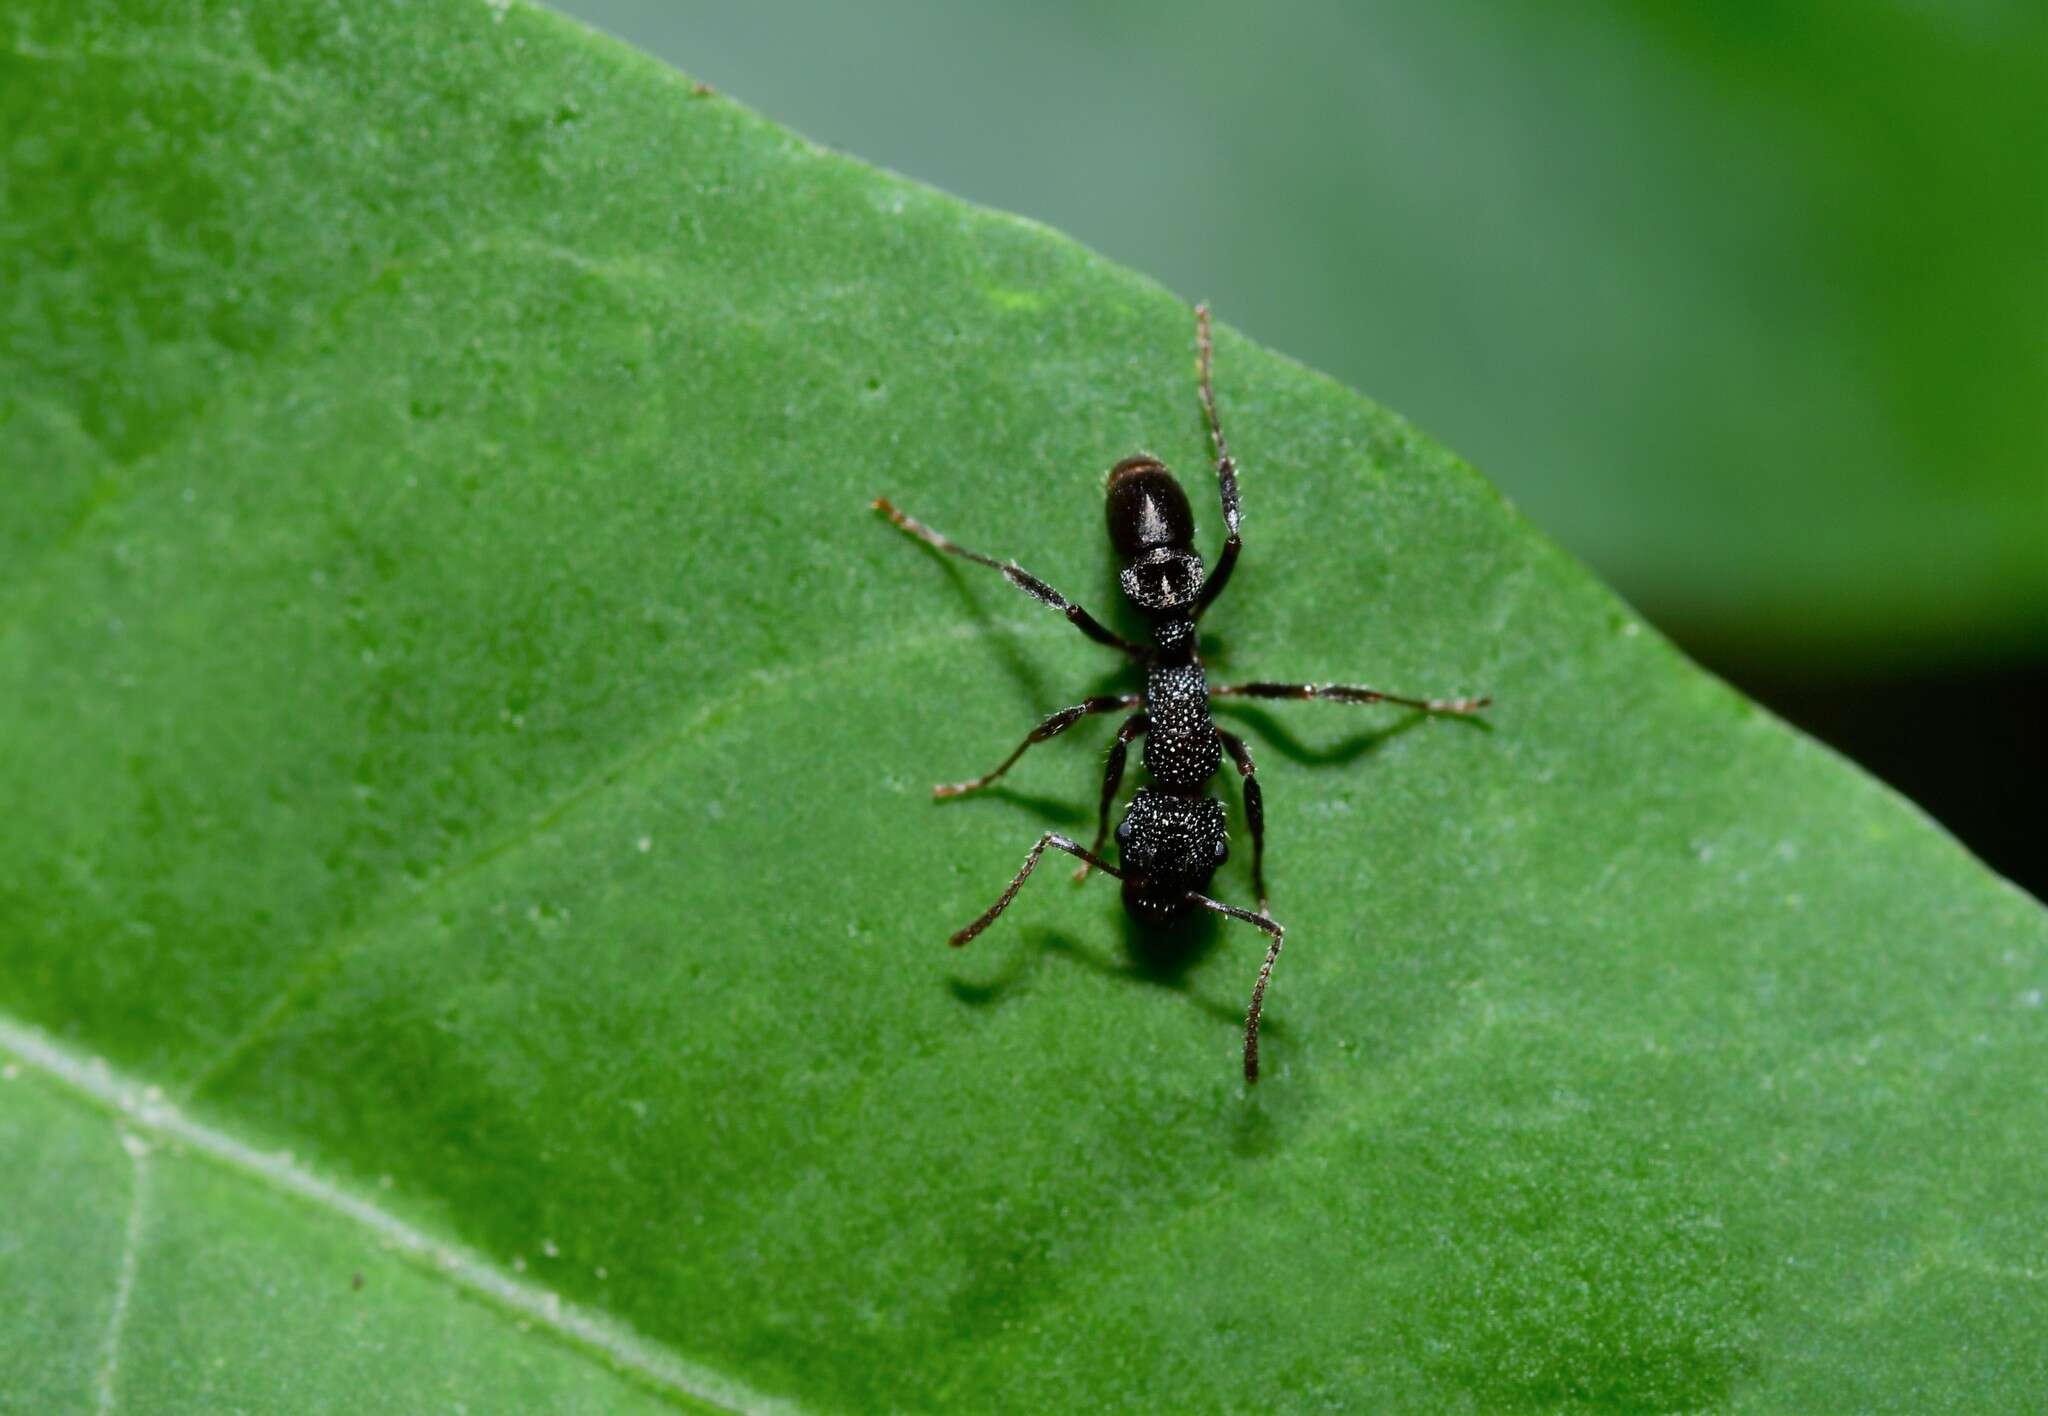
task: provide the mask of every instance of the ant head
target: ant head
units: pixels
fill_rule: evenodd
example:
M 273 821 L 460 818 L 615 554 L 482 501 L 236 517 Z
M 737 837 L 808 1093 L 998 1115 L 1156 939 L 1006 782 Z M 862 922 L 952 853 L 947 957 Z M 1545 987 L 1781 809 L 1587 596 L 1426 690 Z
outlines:
M 1123 565 L 1119 576 L 1124 593 L 1138 609 L 1153 617 L 1183 613 L 1196 602 L 1206 575 L 1201 561 L 1192 548 L 1194 523 L 1187 497 L 1167 467 L 1150 456 L 1138 456 L 1122 460 L 1110 473 L 1107 491 L 1107 517 L 1112 543 Z
M 1215 799 L 1178 797 L 1140 787 L 1115 834 L 1125 878 L 1124 899 L 1131 914 L 1149 923 L 1165 923 L 1194 907 L 1187 898 L 1189 891 L 1204 891 L 1215 870 L 1229 857 L 1223 804 Z

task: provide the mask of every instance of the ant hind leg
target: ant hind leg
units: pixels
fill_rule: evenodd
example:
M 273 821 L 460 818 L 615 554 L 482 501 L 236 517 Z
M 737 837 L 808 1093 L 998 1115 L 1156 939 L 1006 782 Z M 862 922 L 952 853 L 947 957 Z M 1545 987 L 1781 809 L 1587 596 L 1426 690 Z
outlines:
M 1213 572 L 1207 578 L 1194 611 L 1197 616 L 1221 594 L 1233 571 L 1241 549 L 1240 529 L 1241 509 L 1234 461 L 1229 454 L 1215 403 L 1212 374 L 1213 350 L 1208 306 L 1197 305 L 1198 393 L 1214 449 L 1220 497 L 1227 537 Z
M 1040 602 L 1060 613 L 1091 639 L 1131 656 L 1143 658 L 1146 650 L 1106 628 L 1083 607 L 1068 600 L 1051 586 L 1012 561 L 1003 562 L 961 546 L 925 524 L 899 510 L 885 498 L 877 498 L 870 506 L 880 511 L 898 528 L 940 551 L 995 569 L 1014 585 Z

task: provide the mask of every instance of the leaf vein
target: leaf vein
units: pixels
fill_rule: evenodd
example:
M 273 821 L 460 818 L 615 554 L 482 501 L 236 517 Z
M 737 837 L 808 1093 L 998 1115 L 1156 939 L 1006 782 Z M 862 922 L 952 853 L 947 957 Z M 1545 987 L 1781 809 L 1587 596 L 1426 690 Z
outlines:
M 652 735 L 640 748 L 593 771 L 507 833 L 449 867 L 361 925 L 339 933 L 311 953 L 270 1000 L 254 1011 L 251 1022 L 198 1070 L 180 1092 L 187 1102 L 203 1093 L 313 1001 L 326 981 L 349 959 L 386 930 L 476 872 L 528 846 L 570 815 L 735 709 L 757 702 L 790 684 L 830 676 L 873 660 L 947 641 L 976 637 L 984 632 L 979 625 L 967 624 L 873 639 L 842 654 L 752 673 L 739 687 L 700 704 L 677 725 Z M 1008 631 L 1028 635 L 1042 632 L 1043 626 L 1008 625 Z
M 117 1385 L 122 1346 L 131 1299 L 139 1267 L 150 1173 L 150 1152 L 147 1145 L 123 1129 L 120 1140 L 131 1161 L 131 1191 L 129 1212 L 124 1226 L 123 1249 L 119 1263 L 107 1330 L 104 1338 L 101 1363 L 94 1382 L 96 1411 L 106 1416 L 118 1407 Z
M 525 1322 L 587 1358 L 636 1377 L 670 1399 L 736 1412 L 793 1410 L 788 1403 L 749 1389 L 731 1377 L 694 1365 L 639 1333 L 615 1316 L 566 1302 L 558 1295 L 507 1274 L 482 1255 L 436 1237 L 281 1154 L 259 1150 L 231 1134 L 189 1116 L 160 1093 L 112 1069 L 103 1060 L 80 1055 L 5 1014 L 0 1014 L 0 1053 L 111 1115 L 141 1138 L 172 1145 L 369 1232 L 395 1252 L 456 1287 Z M 110 1409 L 114 1361 L 126 1316 L 144 1221 L 142 1186 L 138 1183 L 116 1305 L 100 1379 L 100 1410 Z M 128 1144 L 141 1176 L 148 1145 Z

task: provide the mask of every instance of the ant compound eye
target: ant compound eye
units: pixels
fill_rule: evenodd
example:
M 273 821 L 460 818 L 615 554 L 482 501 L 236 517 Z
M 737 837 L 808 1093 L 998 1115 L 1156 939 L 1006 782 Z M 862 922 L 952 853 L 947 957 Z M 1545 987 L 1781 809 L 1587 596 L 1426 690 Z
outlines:
M 1132 826 L 1130 820 L 1126 818 L 1120 822 L 1115 829 L 1114 836 L 1120 847 L 1129 845 L 1132 834 Z
M 1228 859 L 1229 851 L 1227 839 L 1219 836 L 1214 843 L 1214 860 L 1216 864 L 1221 865 Z

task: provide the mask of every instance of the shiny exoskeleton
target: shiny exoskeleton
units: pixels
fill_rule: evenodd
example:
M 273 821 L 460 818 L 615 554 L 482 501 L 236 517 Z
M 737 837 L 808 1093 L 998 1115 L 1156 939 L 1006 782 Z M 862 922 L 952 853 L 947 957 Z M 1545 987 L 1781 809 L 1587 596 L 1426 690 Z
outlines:
M 1253 924 L 1268 934 L 1270 943 L 1251 996 L 1244 1037 L 1244 1076 L 1253 1083 L 1259 1076 L 1259 1027 L 1266 990 L 1286 932 L 1270 915 L 1263 875 L 1263 800 L 1251 754 L 1242 739 L 1215 726 L 1210 710 L 1211 697 L 1318 699 L 1356 703 L 1388 702 L 1431 714 L 1471 714 L 1488 705 L 1485 697 L 1424 701 L 1351 685 L 1256 682 L 1209 688 L 1198 649 L 1197 620 L 1227 585 L 1239 557 L 1241 512 L 1236 472 L 1216 411 L 1208 310 L 1197 306 L 1198 393 L 1213 446 L 1226 539 L 1212 575 L 1194 548 L 1194 519 L 1186 495 L 1165 465 L 1147 454 L 1126 458 L 1109 472 L 1106 519 L 1124 596 L 1149 625 L 1149 645 L 1127 641 L 1015 562 L 1001 562 L 960 546 L 882 499 L 874 503 L 895 525 L 941 551 L 994 568 L 1027 593 L 1065 616 L 1090 638 L 1130 655 L 1145 669 L 1143 693 L 1093 697 L 1047 716 L 995 770 L 969 781 L 934 787 L 934 796 L 949 797 L 977 790 L 1002 777 L 1030 746 L 1059 735 L 1086 715 L 1135 709 L 1119 728 L 1105 771 L 1095 839 L 1088 849 L 1057 833 L 1043 833 L 997 902 L 948 941 L 964 946 L 1006 910 L 1049 847 L 1080 858 L 1079 880 L 1093 867 L 1121 880 L 1126 910 L 1145 925 L 1163 925 L 1201 909 Z M 1250 912 L 1207 895 L 1210 878 L 1229 856 L 1225 807 L 1207 793 L 1226 753 L 1240 774 L 1259 910 Z M 1101 855 L 1131 740 L 1144 738 L 1142 762 L 1152 784 L 1138 788 L 1115 832 L 1119 862 L 1112 866 Z

